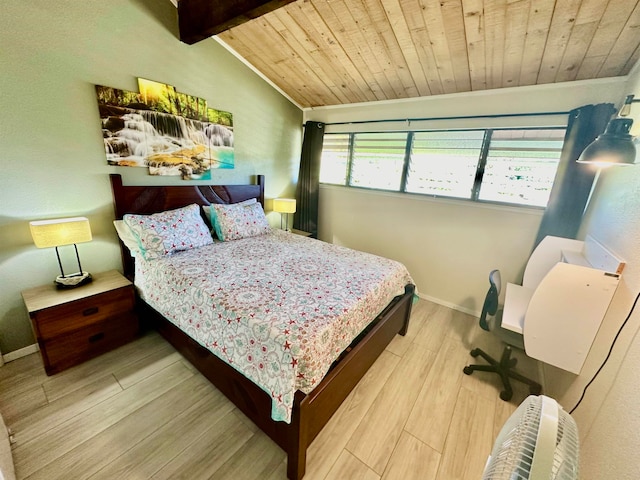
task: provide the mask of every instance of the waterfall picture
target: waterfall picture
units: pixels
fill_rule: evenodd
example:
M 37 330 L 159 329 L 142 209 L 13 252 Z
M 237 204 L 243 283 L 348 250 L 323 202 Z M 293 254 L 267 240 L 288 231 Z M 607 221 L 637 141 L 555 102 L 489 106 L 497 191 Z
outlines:
M 171 175 L 180 176 L 184 179 L 211 179 L 211 169 L 234 168 L 234 151 L 233 122 L 231 113 L 207 107 L 207 100 L 175 91 L 173 86 L 139 78 L 139 93 L 96 85 L 97 96 L 107 162 L 111 165 L 147 167 L 151 175 Z

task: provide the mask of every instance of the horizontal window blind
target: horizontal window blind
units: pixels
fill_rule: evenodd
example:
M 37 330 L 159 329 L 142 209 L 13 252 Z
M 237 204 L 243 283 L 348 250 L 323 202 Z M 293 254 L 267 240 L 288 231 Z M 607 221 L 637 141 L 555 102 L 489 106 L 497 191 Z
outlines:
M 550 128 L 520 128 L 411 131 L 396 132 L 326 133 L 324 137 L 320 179 L 322 183 L 470 200 L 540 207 L 546 207 L 563 146 L 565 127 Z

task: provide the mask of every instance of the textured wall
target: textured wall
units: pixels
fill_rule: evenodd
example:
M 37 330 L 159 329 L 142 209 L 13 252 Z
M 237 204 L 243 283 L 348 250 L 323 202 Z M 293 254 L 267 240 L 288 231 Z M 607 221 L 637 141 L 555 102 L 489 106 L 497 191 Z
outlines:
M 640 305 L 638 305 L 618 339 L 609 361 L 587 392 L 585 398 L 573 415 L 578 423 L 582 440 L 581 465 L 582 480 L 610 479 L 625 480 L 637 479 L 640 474 L 640 417 L 637 412 L 640 401 L 640 383 L 637 378 L 640 367 Z M 640 164 L 634 166 L 613 168 L 602 172 L 583 226 L 583 233 L 592 235 L 627 262 L 626 266 L 618 289 L 601 327 L 582 372 L 578 377 L 551 370 L 547 371 L 547 377 L 554 385 L 558 396 L 566 407 L 573 408 L 584 386 L 591 378 L 606 356 L 615 335 L 630 311 L 633 301 L 640 291 Z M 628 82 L 625 94 L 633 94 L 640 99 L 640 70 L 637 65 Z M 633 132 L 636 136 L 640 134 L 640 103 L 632 106 L 634 125 Z

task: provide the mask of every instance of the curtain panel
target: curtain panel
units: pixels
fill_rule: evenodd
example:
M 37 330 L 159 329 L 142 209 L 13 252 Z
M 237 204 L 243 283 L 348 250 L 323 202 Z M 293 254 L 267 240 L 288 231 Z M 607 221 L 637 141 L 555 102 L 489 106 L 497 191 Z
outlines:
M 319 184 L 320 166 L 325 126 L 323 123 L 307 121 L 304 126 L 304 132 L 296 194 L 296 213 L 294 217 L 293 228 L 311 233 L 311 238 L 317 238 L 318 228 Z
M 609 120 L 616 110 L 612 104 L 587 105 L 573 110 L 569 113 L 569 119 L 559 164 L 547 207 L 542 219 L 534 246 L 534 249 L 546 235 L 550 235 L 575 239 L 581 224 L 582 218 L 588 202 L 597 170 L 594 166 L 586 164 L 580 164 L 576 162 L 583 150 L 604 131 Z

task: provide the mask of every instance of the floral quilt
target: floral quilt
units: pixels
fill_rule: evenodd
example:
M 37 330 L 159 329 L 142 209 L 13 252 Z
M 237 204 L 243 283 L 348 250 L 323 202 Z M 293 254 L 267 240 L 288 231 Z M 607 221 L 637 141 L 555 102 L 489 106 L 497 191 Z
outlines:
M 290 423 L 294 394 L 297 389 L 309 393 L 318 384 L 341 353 L 396 295 L 403 294 L 405 285 L 413 282 L 406 268 L 398 262 L 370 254 L 277 230 L 263 235 L 227 242 L 219 242 L 152 260 L 136 259 L 136 285 L 145 301 L 195 340 L 258 385 L 272 396 L 272 419 Z

